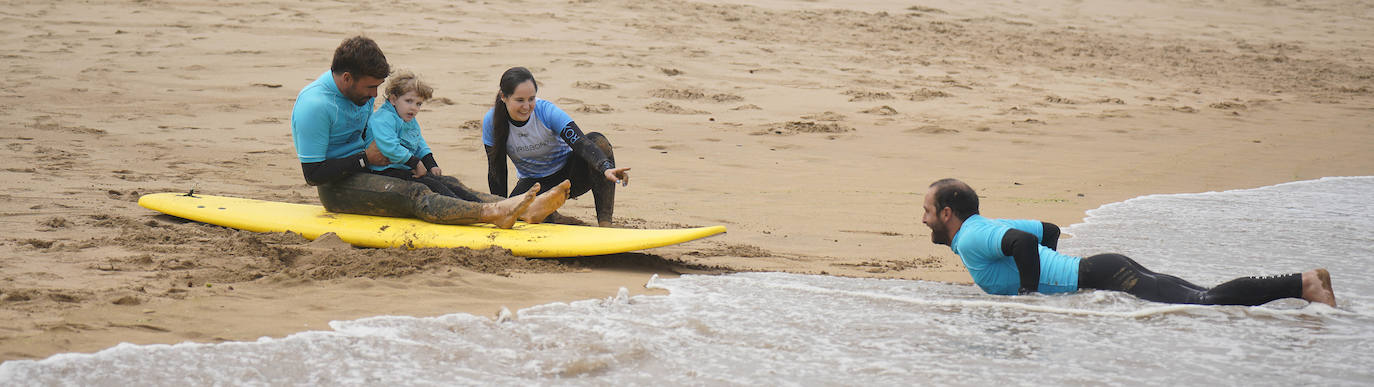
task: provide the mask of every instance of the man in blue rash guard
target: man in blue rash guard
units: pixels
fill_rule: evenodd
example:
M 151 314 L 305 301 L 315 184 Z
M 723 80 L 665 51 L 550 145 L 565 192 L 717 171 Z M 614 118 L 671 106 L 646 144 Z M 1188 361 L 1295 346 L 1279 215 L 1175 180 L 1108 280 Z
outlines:
M 932 243 L 948 245 L 961 259 L 978 286 L 989 294 L 1013 295 L 1037 292 L 1048 294 L 1072 292 L 1082 289 L 1093 289 L 1123 291 L 1149 301 L 1183 304 L 1233 305 L 1261 305 L 1280 298 L 1299 298 L 1336 306 L 1329 273 L 1324 268 L 1278 276 L 1238 278 L 1209 289 L 1172 276 L 1153 272 L 1121 254 L 1101 254 L 1083 258 L 1061 254 L 1055 250 L 1059 233 L 1058 227 L 1050 223 L 1028 220 L 1008 220 L 987 218 L 979 215 L 978 197 L 971 187 L 957 179 L 943 179 L 932 183 L 925 197 L 923 223 L 930 228 Z
M 291 122 L 294 143 L 306 182 L 317 188 L 323 207 L 332 212 L 399 217 L 415 217 L 433 223 L 453 224 L 490 223 L 502 228 L 510 228 L 518 218 L 538 222 L 561 206 L 567 197 L 567 190 L 551 190 L 545 195 L 522 195 L 506 199 L 496 198 L 489 202 L 472 202 L 437 194 L 422 184 L 368 172 L 368 165 L 387 165 L 391 162 L 369 140 L 367 129 L 378 87 L 389 74 L 390 68 L 380 48 L 369 38 L 357 36 L 344 40 L 334 53 L 331 69 L 301 90 L 293 108 Z

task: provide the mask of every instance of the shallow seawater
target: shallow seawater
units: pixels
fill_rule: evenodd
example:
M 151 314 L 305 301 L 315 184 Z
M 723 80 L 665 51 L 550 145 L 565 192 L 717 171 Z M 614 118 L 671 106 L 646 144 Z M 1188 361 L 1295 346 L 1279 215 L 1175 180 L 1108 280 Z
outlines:
M 770 273 L 652 279 L 649 285 L 670 290 L 670 295 L 625 297 L 544 305 L 521 310 L 506 322 L 462 313 L 433 318 L 381 317 L 331 323 L 335 331 L 302 333 L 283 338 L 240 343 L 118 346 L 93 354 L 63 354 L 36 361 L 11 361 L 0 365 L 0 384 L 157 385 L 220 384 L 369 384 L 442 385 L 462 384 L 673 385 L 910 385 L 1064 384 L 1189 385 L 1374 385 L 1374 298 L 1374 194 L 1374 177 L 1324 179 L 1229 192 L 1147 196 L 1090 210 L 1087 222 L 1067 227 L 1061 250 L 1078 255 L 1120 251 L 1154 270 L 1210 286 L 1238 276 L 1280 274 L 1324 266 L 1332 271 L 1340 308 L 1284 299 L 1261 307 L 1178 306 L 1146 302 L 1114 291 L 1009 297 L 985 295 L 972 286 L 917 281 L 862 279 Z

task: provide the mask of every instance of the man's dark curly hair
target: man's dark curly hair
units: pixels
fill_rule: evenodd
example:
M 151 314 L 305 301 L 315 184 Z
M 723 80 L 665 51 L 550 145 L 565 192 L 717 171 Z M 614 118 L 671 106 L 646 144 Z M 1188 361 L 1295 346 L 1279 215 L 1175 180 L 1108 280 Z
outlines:
M 355 36 L 345 40 L 339 45 L 334 54 L 331 70 L 334 74 L 350 73 L 356 76 L 368 76 L 384 80 L 391 72 L 385 56 L 374 40 L 361 36 Z
M 962 181 L 951 178 L 945 178 L 932 183 L 930 187 L 935 189 L 935 208 L 937 212 L 946 207 L 951 208 L 955 216 L 962 220 L 966 220 L 971 216 L 979 213 L 979 206 L 978 197 L 972 188 Z

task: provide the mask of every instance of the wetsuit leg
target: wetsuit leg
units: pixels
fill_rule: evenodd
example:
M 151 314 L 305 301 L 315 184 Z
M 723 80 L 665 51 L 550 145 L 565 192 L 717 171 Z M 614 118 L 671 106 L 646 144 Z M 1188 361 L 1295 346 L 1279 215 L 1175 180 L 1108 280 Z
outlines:
M 431 190 L 444 196 L 462 199 L 468 201 L 475 201 L 460 196 L 454 191 L 443 181 L 432 175 L 427 175 L 419 178 L 412 178 L 412 180 L 423 184 Z
M 522 194 L 528 191 L 535 183 L 539 183 L 540 187 L 539 195 L 545 192 L 566 180 L 570 180 L 568 173 L 576 158 L 569 158 L 569 162 L 560 170 L 547 176 L 539 178 L 522 178 L 517 181 L 509 196 L 514 196 Z M 576 195 L 571 195 L 571 197 L 576 197 Z
M 1202 302 L 1202 295 L 1207 289 L 1176 277 L 1152 272 L 1122 254 L 1101 254 L 1085 258 L 1080 261 L 1079 274 L 1079 288 L 1121 291 L 1126 292 L 1149 301 L 1182 304 L 1196 304 Z
M 1302 298 L 1302 273 L 1296 273 L 1284 275 L 1261 277 L 1244 277 L 1235 279 L 1219 285 L 1209 290 L 1204 296 L 1204 304 L 1227 305 L 1260 305 L 1282 298 Z
M 1210 289 L 1192 283 L 1174 276 L 1152 272 L 1129 258 L 1119 254 L 1100 254 L 1080 260 L 1079 288 L 1123 291 L 1149 301 L 1184 304 L 1233 305 L 1260 305 L 1281 298 L 1301 298 L 1301 274 L 1294 274 L 1270 277 L 1247 277 L 1236 279 Z
M 381 171 L 373 171 L 372 173 L 395 178 L 410 181 L 418 182 L 424 185 L 434 192 L 445 196 L 454 197 L 459 197 L 453 191 L 442 182 L 435 179 L 432 175 L 428 175 L 418 178 L 413 177 L 413 171 L 393 168 L 389 168 Z
M 444 186 L 451 192 L 453 192 L 455 197 L 468 201 L 489 203 L 504 200 L 505 198 L 487 193 L 474 190 L 461 183 L 456 177 L 446 176 L 431 177 Z
M 482 204 L 437 194 L 421 183 L 370 173 L 356 173 L 327 184 L 316 187 L 324 207 L 331 212 L 396 217 L 415 217 L 432 223 L 449 224 L 469 224 L 479 222 Z

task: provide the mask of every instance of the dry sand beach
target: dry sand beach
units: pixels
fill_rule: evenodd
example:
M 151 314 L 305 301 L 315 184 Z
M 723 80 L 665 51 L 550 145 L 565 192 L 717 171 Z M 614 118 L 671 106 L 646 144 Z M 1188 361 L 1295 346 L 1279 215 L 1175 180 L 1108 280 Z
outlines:
M 985 214 L 1073 224 L 1100 205 L 1149 194 L 1239 189 L 1328 176 L 1374 175 L 1374 4 L 1361 1 L 1229 0 L 988 1 L 975 4 L 943 1 L 434 1 L 341 3 L 168 1 L 10 2 L 1 10 L 0 144 L 8 161 L 0 176 L 0 360 L 42 358 L 56 353 L 97 351 L 119 343 L 247 340 L 327 327 L 328 321 L 387 314 L 425 316 L 462 312 L 484 315 L 541 304 L 611 296 L 622 286 L 638 295 L 651 275 L 767 271 L 970 282 L 958 260 L 944 246 L 934 246 L 919 219 L 925 185 L 940 177 L 960 177 L 981 191 Z M 185 191 L 313 204 L 317 193 L 304 184 L 290 136 L 290 110 L 297 91 L 328 68 L 331 52 L 344 37 L 362 33 L 378 41 L 394 67 L 417 71 L 437 88 L 419 119 L 444 171 L 480 187 L 486 172 L 478 119 L 489 109 L 501 70 L 517 65 L 530 67 L 541 84 L 539 96 L 558 103 L 586 130 L 607 133 L 620 165 L 633 167 L 633 183 L 618 194 L 617 225 L 636 229 L 726 224 L 729 234 L 687 244 L 613 256 L 562 260 L 525 260 L 501 251 L 354 249 L 336 240 L 308 241 L 291 234 L 257 234 L 180 221 L 137 206 L 141 193 Z M 586 220 L 594 219 L 590 197 L 569 202 L 564 213 Z

